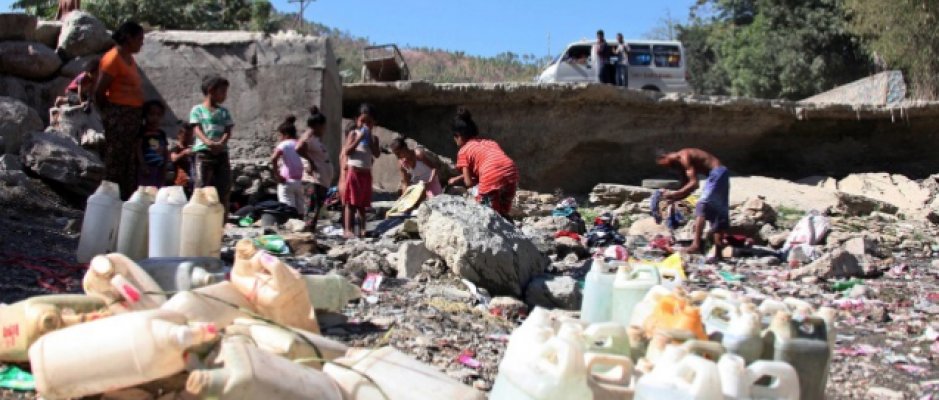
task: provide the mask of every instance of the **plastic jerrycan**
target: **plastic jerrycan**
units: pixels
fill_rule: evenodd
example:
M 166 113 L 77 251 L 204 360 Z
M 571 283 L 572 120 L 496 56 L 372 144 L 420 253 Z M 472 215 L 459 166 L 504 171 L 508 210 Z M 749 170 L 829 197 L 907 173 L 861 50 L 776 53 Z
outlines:
M 326 275 L 304 275 L 310 300 L 315 310 L 321 310 L 335 312 L 342 312 L 345 308 L 349 301 L 357 299 L 361 297 L 361 291 L 359 287 L 350 283 L 346 278 L 340 275 L 330 274 Z
M 237 335 L 224 338 L 219 355 L 224 364 L 224 368 L 192 371 L 186 381 L 186 392 L 202 398 L 212 398 L 230 400 L 272 399 L 295 400 L 317 399 L 330 400 L 342 400 L 342 395 L 335 383 L 327 376 L 321 372 L 264 351 L 253 344 L 249 338 Z
M 167 300 L 160 287 L 148 274 L 129 258 L 119 253 L 113 253 L 94 257 L 91 261 L 82 283 L 84 291 L 88 294 L 104 300 L 110 307 L 112 311 L 119 312 L 131 310 L 147 310 L 157 308 Z
M 616 274 L 608 272 L 608 266 L 602 257 L 597 257 L 592 260 L 591 267 L 585 278 L 581 311 L 581 319 L 589 323 L 594 323 L 607 322 L 612 320 L 611 309 L 611 297 L 613 284 Z
M 226 333 L 240 334 L 252 338 L 254 342 L 260 349 L 298 363 L 317 369 L 322 369 L 323 360 L 331 361 L 345 356 L 349 349 L 345 344 L 314 334 L 295 329 L 286 329 L 255 319 L 238 318 L 231 325 L 226 328 Z
M 224 227 L 226 211 L 220 200 L 216 187 L 209 186 L 203 188 L 203 193 L 207 201 L 209 209 L 205 242 L 209 251 L 208 256 L 217 258 L 220 256 L 224 231 Z
M 660 298 L 651 315 L 646 319 L 644 327 L 645 331 L 647 337 L 651 337 L 657 330 L 680 330 L 689 332 L 698 339 L 703 340 L 707 339 L 701 319 L 700 310 L 696 307 L 688 306 L 687 300 L 676 295 L 669 295 Z
M 566 339 L 556 337 L 550 339 L 539 346 L 531 353 L 519 358 L 516 363 L 501 366 L 489 398 L 493 400 L 539 400 L 588 399 L 592 398 L 592 392 L 587 382 L 587 372 L 584 356 L 577 345 Z
M 823 319 L 815 317 L 808 317 L 800 321 L 789 318 L 787 327 L 781 320 L 775 319 L 769 330 L 773 332 L 774 339 L 773 352 L 773 360 L 789 363 L 797 372 L 801 397 L 805 399 L 824 399 L 832 352 L 828 337 L 826 323 Z
M 118 315 L 73 326 L 47 334 L 39 339 L 29 350 L 29 357 L 36 384 L 36 389 L 43 398 L 50 399 L 78 398 L 118 388 L 129 387 L 163 378 L 184 371 L 186 364 L 185 355 L 188 348 L 213 340 L 218 335 L 215 327 L 209 324 L 186 325 L 186 318 L 178 313 L 162 310 L 151 310 Z
M 784 400 L 799 400 L 799 386 L 797 373 L 793 367 L 785 362 L 773 361 L 756 361 L 748 366 L 743 358 L 737 355 L 728 353 L 721 357 L 718 363 L 718 369 L 720 374 L 723 392 L 726 399 L 740 400 L 759 399 Z M 770 385 L 761 385 L 756 382 L 769 378 Z
M 298 272 L 270 254 L 257 249 L 251 240 L 243 239 L 236 244 L 234 267 L 231 273 L 231 282 L 248 300 L 261 315 L 269 318 L 277 323 L 315 333 L 320 333 L 314 310 L 310 302 L 306 282 Z
M 593 400 L 627 400 L 633 398 L 635 388 L 632 382 L 634 373 L 632 360 L 628 357 L 609 354 L 589 353 L 585 355 L 586 368 L 588 372 L 588 384 L 593 394 Z
M 584 339 L 586 343 L 586 352 L 608 354 L 629 357 L 631 352 L 629 338 L 625 327 L 615 322 L 593 323 L 585 329 L 583 333 Z
M 625 267 L 620 267 L 616 274 L 613 286 L 612 301 L 612 320 L 627 327 L 631 322 L 633 311 L 636 306 L 652 288 L 660 283 L 660 277 L 656 267 L 648 265 L 641 265 L 630 271 Z
M 761 334 L 761 324 L 759 315 L 751 311 L 741 311 L 731 318 L 727 327 L 722 336 L 721 343 L 728 352 L 742 356 L 747 364 L 751 363 L 759 359 L 763 352 L 764 343 Z
M 720 377 L 716 363 L 690 353 L 673 365 L 664 364 L 656 366 L 652 372 L 640 378 L 637 384 L 634 399 L 638 400 L 669 399 L 694 399 L 706 400 L 723 398 Z
M 179 239 L 180 256 L 185 257 L 206 257 L 210 255 L 209 243 L 205 240 L 209 237 L 210 232 L 215 230 L 209 226 L 209 215 L 210 211 L 209 202 L 206 198 L 204 193 L 203 188 L 195 188 L 189 202 L 183 207 L 182 212 L 181 228 Z
M 350 349 L 346 357 L 340 358 L 324 366 L 323 371 L 337 383 L 345 400 L 390 400 L 485 399 L 485 395 L 474 388 L 464 385 L 429 365 L 420 362 L 390 347 L 384 347 L 376 350 L 364 349 Z M 372 382 L 366 379 L 363 374 L 371 378 Z M 334 365 L 339 364 L 345 367 Z
M 134 260 L 139 260 L 147 257 L 148 249 L 148 217 L 149 208 L 154 202 L 157 191 L 156 187 L 140 186 L 122 207 L 117 242 L 116 252 L 123 254 Z
M 46 295 L 32 297 L 10 305 L 0 305 L 0 328 L 2 328 L 3 339 L 0 343 L 0 362 L 25 362 L 29 360 L 27 352 L 30 345 L 43 335 L 55 330 L 78 323 L 101 318 L 110 315 L 104 302 L 98 298 L 82 295 L 65 294 L 61 295 Z
M 137 262 L 140 267 L 149 274 L 164 291 L 184 291 L 206 286 L 226 280 L 227 270 L 220 259 L 209 257 L 157 257 L 144 259 Z
M 189 291 L 179 292 L 162 305 L 161 309 L 173 311 L 185 315 L 190 322 L 210 322 L 221 328 L 227 327 L 239 318 L 248 318 L 256 311 L 254 307 L 243 294 L 235 288 L 231 282 L 226 281 Z
M 725 332 L 728 328 L 732 319 L 739 317 L 740 313 L 738 306 L 728 301 L 720 299 L 716 299 L 712 300 L 709 298 L 701 305 L 700 310 L 706 334 L 713 340 L 720 340 Z
M 120 192 L 117 184 L 109 181 L 102 181 L 100 186 L 87 200 L 78 247 L 76 253 L 76 258 L 79 263 L 87 263 L 96 255 L 112 252 L 116 248 L 121 212 L 122 202 L 120 198 Z
M 536 306 L 521 325 L 513 331 L 509 338 L 503 359 L 500 363 L 500 366 L 513 363 L 518 356 L 528 354 L 555 335 L 555 333 L 551 325 L 551 318 L 550 313 L 546 309 Z
M 186 203 L 186 197 L 182 187 L 178 186 L 170 186 L 159 189 L 154 203 L 149 209 L 149 257 L 178 257 L 180 253 L 180 243 L 182 216 L 182 210 Z

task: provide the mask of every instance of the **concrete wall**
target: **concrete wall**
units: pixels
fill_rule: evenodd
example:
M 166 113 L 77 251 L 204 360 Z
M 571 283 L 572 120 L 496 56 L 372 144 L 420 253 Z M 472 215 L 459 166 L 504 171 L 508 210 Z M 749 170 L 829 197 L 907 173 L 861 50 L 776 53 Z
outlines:
M 733 172 L 796 179 L 812 175 L 842 176 L 852 172 L 883 171 L 922 177 L 939 170 L 939 103 L 907 104 L 894 108 L 803 104 L 791 102 L 687 95 L 665 95 L 598 85 L 537 85 L 533 84 L 445 85 L 414 82 L 404 83 L 345 85 L 343 116 L 353 117 L 359 103 L 366 101 L 376 105 L 379 124 L 415 140 L 444 156 L 454 157 L 457 151 L 449 126 L 458 105 L 469 106 L 484 136 L 497 140 L 520 167 L 522 187 L 542 191 L 561 189 L 572 192 L 585 192 L 600 182 L 637 184 L 646 177 L 678 177 L 653 165 L 653 153 L 656 148 L 700 147 L 712 152 L 724 161 Z

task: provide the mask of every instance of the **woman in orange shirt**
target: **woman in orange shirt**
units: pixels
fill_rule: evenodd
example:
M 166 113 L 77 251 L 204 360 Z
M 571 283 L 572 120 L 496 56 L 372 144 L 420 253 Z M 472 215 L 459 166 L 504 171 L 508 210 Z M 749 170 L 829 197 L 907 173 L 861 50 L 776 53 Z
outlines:
M 144 30 L 139 24 L 132 22 L 125 22 L 112 34 L 116 45 L 100 59 L 100 71 L 95 92 L 95 100 L 100 110 L 105 130 L 105 142 L 104 159 L 106 171 L 104 179 L 117 183 L 120 187 L 121 197 L 126 200 L 137 188 L 137 148 L 140 139 L 139 134 L 143 118 L 141 107 L 144 103 L 142 83 L 133 55 L 139 52 L 143 44 Z

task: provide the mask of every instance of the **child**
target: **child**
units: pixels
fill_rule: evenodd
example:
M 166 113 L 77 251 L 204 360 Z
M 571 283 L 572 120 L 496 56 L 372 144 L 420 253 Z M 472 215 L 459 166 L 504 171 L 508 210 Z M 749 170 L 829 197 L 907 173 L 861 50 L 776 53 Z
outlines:
M 229 83 L 225 78 L 217 75 L 211 75 L 204 78 L 201 87 L 204 98 L 203 102 L 193 107 L 190 116 L 190 121 L 194 126 L 194 144 L 192 150 L 195 154 L 195 187 L 201 187 L 214 186 L 218 193 L 220 201 L 227 213 L 229 209 L 229 203 L 231 183 L 231 169 L 227 144 L 232 134 L 234 123 L 228 110 L 220 105 L 226 100 Z
M 303 162 L 296 149 L 297 145 L 297 131 L 295 126 L 296 118 L 291 114 L 277 128 L 279 139 L 271 159 L 272 168 L 279 172 L 273 175 L 278 182 L 277 193 L 279 202 L 294 208 L 299 217 L 305 216 L 306 212 L 304 190 L 302 182 L 303 174 Z M 278 169 L 278 160 L 282 162 Z
M 140 163 L 138 175 L 138 185 L 143 186 L 149 186 L 160 187 L 164 186 L 166 178 L 166 165 L 169 159 L 167 135 L 160 127 L 160 123 L 166 111 L 163 103 L 158 100 L 152 100 L 145 103 L 142 108 L 144 120 L 141 136 L 141 142 L 138 148 L 138 159 Z
M 514 162 L 509 158 L 495 141 L 478 138 L 478 129 L 468 110 L 460 107 L 452 125 L 454 139 L 459 149 L 456 167 L 461 171 L 461 175 L 449 180 L 451 185 L 463 181 L 467 187 L 477 186 L 476 197 L 477 201 L 490 207 L 507 219 L 518 187 L 518 171 Z
M 66 88 L 64 97 L 57 97 L 55 104 L 56 107 L 67 104 L 73 106 L 80 105 L 85 103 L 90 100 L 97 78 L 100 64 L 96 58 L 88 61 L 85 65 L 84 71 L 75 77 Z
M 310 210 L 308 210 L 312 215 L 307 221 L 307 231 L 315 232 L 318 219 L 327 196 L 328 190 L 332 183 L 334 172 L 327 149 L 322 139 L 326 131 L 326 118 L 315 105 L 310 110 L 311 114 L 307 121 L 307 129 L 298 142 L 297 152 L 309 161 L 312 170 L 313 182 L 313 191 L 310 201 Z
M 397 138 L 392 141 L 389 147 L 398 159 L 400 168 L 401 180 L 401 190 L 402 195 L 408 186 L 421 182 L 425 182 L 426 194 L 425 199 L 430 199 L 442 193 L 442 189 L 439 182 L 439 166 L 436 161 L 425 156 L 425 152 L 421 149 L 409 149 L 404 138 Z
M 187 194 L 187 196 L 191 195 L 192 189 L 192 181 L 191 177 L 192 169 L 192 165 L 193 125 L 187 122 L 179 121 L 180 127 L 177 133 L 177 143 L 170 148 L 170 158 L 173 164 L 175 170 L 174 185 L 183 187 Z
M 366 232 L 366 209 L 371 206 L 372 188 L 372 179 L 371 170 L 374 159 L 380 155 L 379 141 L 372 133 L 374 126 L 374 110 L 370 104 L 362 104 L 360 107 L 355 129 L 348 133 L 342 151 L 344 163 L 340 183 L 343 187 L 342 198 L 344 206 L 344 219 L 345 239 L 354 237 L 353 223 L 356 213 L 358 217 L 359 237 L 364 237 Z

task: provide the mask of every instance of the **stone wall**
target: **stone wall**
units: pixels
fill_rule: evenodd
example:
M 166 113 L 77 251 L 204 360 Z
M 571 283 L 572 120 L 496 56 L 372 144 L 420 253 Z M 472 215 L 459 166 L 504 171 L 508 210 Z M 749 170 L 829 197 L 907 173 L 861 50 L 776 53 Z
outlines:
M 376 105 L 379 124 L 415 140 L 441 155 L 453 157 L 456 151 L 449 124 L 459 105 L 469 106 L 484 136 L 496 139 L 521 168 L 521 187 L 547 192 L 558 188 L 573 192 L 586 192 L 599 182 L 639 183 L 642 178 L 673 177 L 653 164 L 655 148 L 701 147 L 714 153 L 737 174 L 797 179 L 812 175 L 843 176 L 853 172 L 882 171 L 923 178 L 939 170 L 939 103 L 916 103 L 893 107 L 800 104 L 795 102 L 651 93 L 599 85 L 487 84 L 483 85 L 406 82 L 346 85 L 343 92 L 345 118 L 354 115 L 359 103 L 366 101 Z

